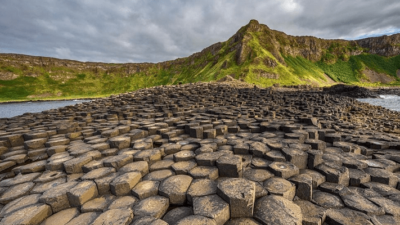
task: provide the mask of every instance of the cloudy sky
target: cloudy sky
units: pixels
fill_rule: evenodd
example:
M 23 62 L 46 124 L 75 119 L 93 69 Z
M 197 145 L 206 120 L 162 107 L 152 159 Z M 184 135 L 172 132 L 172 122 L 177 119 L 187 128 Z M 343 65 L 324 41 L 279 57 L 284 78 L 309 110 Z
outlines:
M 217 42 L 226 40 L 251 19 L 255 19 L 271 28 L 293 35 L 309 35 L 332 39 L 340 38 L 347 39 L 356 39 L 400 32 L 400 0 L 229 0 L 37 0 L 1 0 L 0 9 L 0 53 L 15 53 L 71 59 L 84 61 L 119 62 L 158 62 L 187 56 Z

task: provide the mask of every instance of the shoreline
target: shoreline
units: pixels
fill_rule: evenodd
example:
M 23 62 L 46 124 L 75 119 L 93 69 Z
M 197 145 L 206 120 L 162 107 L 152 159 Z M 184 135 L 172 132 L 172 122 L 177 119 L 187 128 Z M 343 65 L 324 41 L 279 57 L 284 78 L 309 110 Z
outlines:
M 274 86 L 262 88 L 258 87 L 258 88 L 263 89 L 267 89 L 272 88 L 278 92 L 310 92 L 310 91 L 328 94 L 332 94 L 333 93 L 325 90 L 328 87 L 308 87 L 305 85 L 296 85 L 292 86 L 282 86 L 274 87 Z M 98 99 L 107 98 L 113 95 L 125 94 L 130 92 L 122 93 L 112 94 L 100 97 L 83 97 L 71 98 L 49 99 L 17 100 L 4 101 L 0 101 L 0 105 L 5 104 L 23 103 L 30 102 L 41 102 L 62 101 L 85 100 L 94 100 Z M 379 87 L 365 87 L 353 85 L 345 85 L 351 87 L 357 87 L 366 89 L 374 94 L 379 95 L 395 95 L 400 96 L 400 87 L 389 87 L 385 86 Z M 244 82 L 239 82 L 242 89 L 243 88 L 249 88 L 253 87 L 253 85 L 246 83 L 243 85 Z M 348 97 L 357 98 L 361 98 L 359 97 L 346 95 Z M 335 95 L 344 95 L 340 93 L 335 93 Z M 220 82 L 223 83 L 232 83 L 230 82 Z M 363 98 L 369 98 L 367 97 L 360 97 Z M 336 85 L 330 86 L 332 87 Z
M 36 102 L 44 102 L 61 101 L 66 101 L 83 100 L 94 100 L 104 98 L 106 97 L 94 97 L 92 98 L 88 97 L 86 98 L 81 98 L 61 99 L 46 99 L 28 100 L 18 100 L 8 101 L 0 102 L 0 106 L 2 104 L 10 104 L 19 103 Z

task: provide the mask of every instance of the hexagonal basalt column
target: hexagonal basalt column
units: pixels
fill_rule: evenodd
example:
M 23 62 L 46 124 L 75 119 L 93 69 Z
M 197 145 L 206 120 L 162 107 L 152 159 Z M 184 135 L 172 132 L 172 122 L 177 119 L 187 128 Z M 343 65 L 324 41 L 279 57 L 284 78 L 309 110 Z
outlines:
M 223 181 L 218 184 L 217 194 L 223 199 L 230 204 L 230 214 L 231 218 L 242 217 L 253 217 L 253 212 L 255 197 L 255 186 L 254 182 L 249 181 L 245 179 L 237 178 L 230 178 L 232 179 L 227 179 Z

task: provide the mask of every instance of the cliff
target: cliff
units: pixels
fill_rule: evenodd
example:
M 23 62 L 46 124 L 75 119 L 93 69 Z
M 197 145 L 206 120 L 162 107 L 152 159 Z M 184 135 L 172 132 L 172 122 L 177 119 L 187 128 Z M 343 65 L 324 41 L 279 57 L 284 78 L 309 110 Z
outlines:
M 187 57 L 159 63 L 119 63 L 83 62 L 45 57 L 32 56 L 13 54 L 0 54 L 0 100 L 32 99 L 50 97 L 100 96 L 129 91 L 149 86 L 204 81 L 211 81 L 223 78 L 227 75 L 263 86 L 268 86 L 278 83 L 284 85 L 306 84 L 317 86 L 323 86 L 338 82 L 360 85 L 399 85 L 400 53 L 400 34 L 351 41 L 343 40 L 326 40 L 310 36 L 293 36 L 271 29 L 266 25 L 260 24 L 255 20 L 251 20 L 248 24 L 242 27 L 227 41 L 214 44 L 197 53 Z M 377 74 L 382 77 L 370 77 Z M 374 81 L 383 81 L 378 84 Z

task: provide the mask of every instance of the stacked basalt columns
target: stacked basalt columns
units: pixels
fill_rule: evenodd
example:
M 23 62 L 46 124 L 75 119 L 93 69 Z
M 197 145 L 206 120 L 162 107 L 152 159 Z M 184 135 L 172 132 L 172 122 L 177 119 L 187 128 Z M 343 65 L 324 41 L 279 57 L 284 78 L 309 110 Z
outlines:
M 249 88 L 235 88 L 225 84 L 199 83 L 200 84 L 155 87 L 38 113 L 27 113 L 21 116 L 0 120 L 0 224 L 232 224 L 400 224 L 400 164 L 399 113 L 362 103 L 348 97 L 332 96 L 319 92 L 275 92 L 271 89 Z

